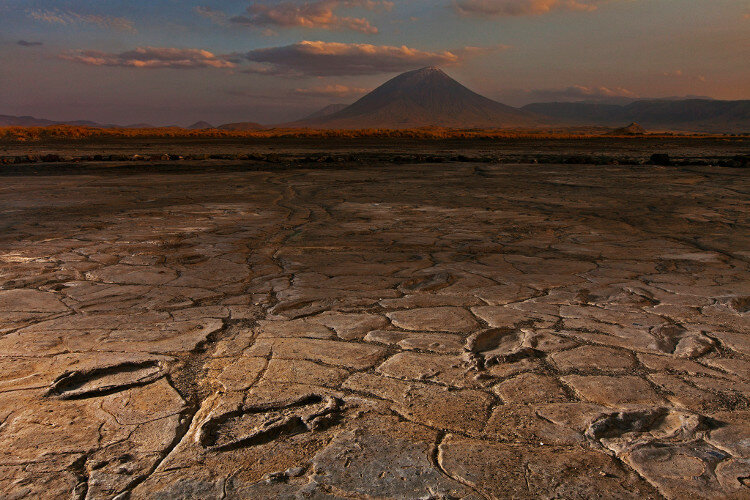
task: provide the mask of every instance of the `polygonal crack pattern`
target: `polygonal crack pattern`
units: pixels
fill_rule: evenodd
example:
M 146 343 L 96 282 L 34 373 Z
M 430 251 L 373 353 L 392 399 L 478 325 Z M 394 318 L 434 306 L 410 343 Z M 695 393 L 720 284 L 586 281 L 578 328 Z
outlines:
M 749 177 L 730 169 L 602 165 L 393 164 L 386 152 L 377 154 L 380 163 L 336 163 L 320 168 L 282 168 L 282 160 L 259 163 L 184 164 L 179 170 L 154 172 L 142 166 L 87 167 L 86 175 L 3 175 L 0 260 L 0 490 L 9 497 L 74 498 L 594 498 L 744 498 L 750 495 L 750 253 Z

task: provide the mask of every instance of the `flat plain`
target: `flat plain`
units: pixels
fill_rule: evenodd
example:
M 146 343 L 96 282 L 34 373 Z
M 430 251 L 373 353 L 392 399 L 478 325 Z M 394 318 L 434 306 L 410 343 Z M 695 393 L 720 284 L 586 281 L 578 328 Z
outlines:
M 312 142 L 214 143 L 214 152 L 227 151 L 236 157 L 215 160 L 64 162 L 3 165 L 0 173 L 0 490 L 6 498 L 573 498 L 750 498 L 750 170 L 710 164 L 748 153 L 747 141 L 652 140 L 444 143 L 370 142 L 316 145 Z M 205 144 L 86 144 L 2 144 L 0 155 L 185 155 L 208 151 Z M 597 156 L 610 164 L 564 164 L 550 162 L 555 158 Z M 669 151 L 683 166 L 649 165 L 649 155 Z M 250 152 L 264 155 L 262 161 L 235 156 Z

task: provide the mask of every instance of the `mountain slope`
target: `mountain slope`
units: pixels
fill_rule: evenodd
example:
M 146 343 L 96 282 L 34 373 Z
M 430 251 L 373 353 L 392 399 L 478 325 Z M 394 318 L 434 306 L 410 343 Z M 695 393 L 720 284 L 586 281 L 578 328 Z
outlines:
M 187 129 L 192 130 L 200 130 L 211 129 L 215 127 L 209 123 L 205 121 L 199 121 L 187 127 Z
M 331 104 L 303 118 L 302 121 L 307 120 L 314 120 L 329 116 L 344 109 L 349 106 L 346 104 Z
M 702 99 L 689 99 L 687 100 L 649 100 L 637 101 L 624 106 L 589 103 L 536 103 L 525 106 L 521 109 L 549 117 L 554 120 L 571 124 L 615 126 L 630 122 L 636 122 L 646 127 L 687 131 L 714 132 L 750 132 L 750 100 L 736 101 L 725 101 Z
M 612 104 L 608 104 L 581 102 L 550 102 L 548 103 L 535 103 L 524 106 L 521 109 L 541 115 L 546 116 L 557 121 L 577 125 L 620 125 L 627 120 L 625 117 L 624 106 Z
M 31 116 L 20 116 L 0 115 L 0 127 L 8 126 L 27 127 L 45 127 L 59 125 L 99 128 L 156 128 L 152 125 L 143 123 L 122 126 L 113 124 L 102 124 L 87 120 L 63 121 L 56 121 L 45 119 L 36 118 Z
M 236 131 L 243 131 L 262 130 L 266 128 L 262 125 L 254 122 L 237 122 L 235 123 L 230 123 L 221 125 L 217 127 L 219 130 Z
M 398 75 L 348 107 L 326 116 L 309 118 L 291 125 L 321 128 L 409 128 L 425 126 L 439 126 L 460 128 L 481 127 L 524 127 L 544 124 L 544 119 L 529 112 L 510 107 L 484 97 L 470 90 L 451 78 L 438 68 L 430 67 Z
M 61 123 L 50 120 L 40 119 L 30 116 L 20 116 L 0 115 L 0 126 L 17 126 L 24 127 L 49 126 Z

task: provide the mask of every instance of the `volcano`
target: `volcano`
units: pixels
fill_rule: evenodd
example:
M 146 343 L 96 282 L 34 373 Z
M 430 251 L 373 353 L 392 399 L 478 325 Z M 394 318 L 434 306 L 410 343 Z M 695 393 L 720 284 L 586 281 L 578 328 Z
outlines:
M 312 116 L 290 125 L 302 127 L 341 129 L 378 128 L 398 129 L 431 126 L 458 128 L 505 128 L 538 126 L 545 124 L 545 119 L 539 115 L 505 105 L 482 96 L 470 90 L 436 67 L 428 67 L 399 75 L 382 85 L 353 104 L 333 113 L 322 116 Z

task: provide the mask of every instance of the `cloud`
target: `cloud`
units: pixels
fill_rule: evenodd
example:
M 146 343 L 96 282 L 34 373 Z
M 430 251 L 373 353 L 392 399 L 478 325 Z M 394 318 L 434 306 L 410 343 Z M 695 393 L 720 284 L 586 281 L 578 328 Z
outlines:
M 691 75 L 680 69 L 675 70 L 663 72 L 662 76 L 669 78 L 695 80 L 704 84 L 707 80 L 704 75 Z
M 432 52 L 402 46 L 398 47 L 393 46 L 315 41 L 302 41 L 291 45 L 251 50 L 247 53 L 215 54 L 206 50 L 156 47 L 139 47 L 128 51 L 115 53 L 92 50 L 81 50 L 65 52 L 58 56 L 63 59 L 92 66 L 108 66 L 142 68 L 170 68 L 181 69 L 204 68 L 235 68 L 243 64 L 248 65 L 242 72 L 285 77 L 367 75 L 402 72 L 428 66 L 449 66 L 459 64 L 472 57 L 505 48 L 500 46 L 486 48 L 468 47 L 447 51 Z M 331 93 L 335 87 L 328 88 Z
M 20 40 L 15 43 L 18 45 L 24 47 L 32 47 L 39 46 L 43 45 L 43 42 L 33 41 Z
M 456 11 L 463 15 L 486 16 L 521 16 L 546 14 L 554 10 L 583 11 L 592 11 L 597 9 L 599 5 L 611 0 L 455 0 L 453 4 Z
M 345 86 L 345 85 L 336 84 L 334 85 L 328 85 L 320 87 L 306 88 L 299 88 L 291 92 L 295 95 L 310 97 L 347 97 L 360 96 L 369 92 L 369 89 Z
M 483 47 L 473 46 L 466 46 L 462 48 L 453 50 L 452 52 L 462 58 L 465 58 L 495 53 L 507 50 L 511 48 L 511 45 L 500 44 L 495 45 Z
M 32 18 L 36 20 L 52 24 L 68 25 L 85 24 L 93 24 L 105 28 L 113 29 L 121 31 L 132 32 L 136 32 L 134 24 L 131 20 L 120 17 L 111 17 L 99 15 L 86 15 L 77 13 L 70 11 L 63 11 L 56 9 L 50 10 L 36 9 L 28 10 L 28 15 Z
M 593 87 L 576 85 L 561 89 L 543 89 L 533 90 L 529 92 L 530 96 L 536 99 L 543 100 L 566 101 L 589 100 L 608 100 L 612 98 L 635 98 L 638 96 L 628 89 L 617 87 L 612 88 L 601 86 Z
M 214 9 L 208 6 L 197 6 L 193 9 L 197 14 L 201 16 L 209 19 L 217 24 L 223 25 L 227 24 L 228 20 L 227 14 L 222 11 Z
M 207 68 L 232 68 L 237 65 L 225 56 L 219 56 L 205 50 L 195 49 L 163 48 L 153 47 L 141 47 L 130 51 L 119 53 L 108 53 L 97 51 L 79 51 L 63 54 L 59 57 L 63 59 L 93 66 L 109 66 L 143 68 L 163 68 L 184 69 Z
M 578 102 L 582 101 L 612 104 L 622 104 L 637 100 L 640 96 L 630 90 L 619 87 L 591 86 L 574 85 L 566 88 L 558 89 L 534 89 L 530 90 L 518 89 L 510 89 L 499 92 L 496 96 L 498 100 L 505 103 L 518 106 L 536 102 Z
M 340 8 L 346 8 L 359 7 L 371 10 L 381 7 L 387 9 L 391 9 L 394 3 L 387 1 L 363 0 L 314 0 L 301 3 L 289 1 L 283 1 L 269 5 L 265 3 L 255 2 L 247 8 L 246 15 L 232 17 L 230 21 L 237 24 L 256 27 L 274 27 L 285 28 L 296 27 L 313 28 L 329 30 L 349 30 L 369 34 L 378 34 L 378 29 L 365 18 L 343 17 L 337 15 L 335 11 Z
M 292 45 L 252 50 L 244 56 L 255 65 L 246 72 L 287 76 L 301 76 L 305 75 L 322 76 L 362 75 L 402 72 L 425 66 L 440 66 L 457 64 L 463 60 L 462 56 L 451 51 L 433 52 L 424 51 L 403 46 L 399 47 L 364 44 L 336 43 L 317 41 L 303 41 Z

